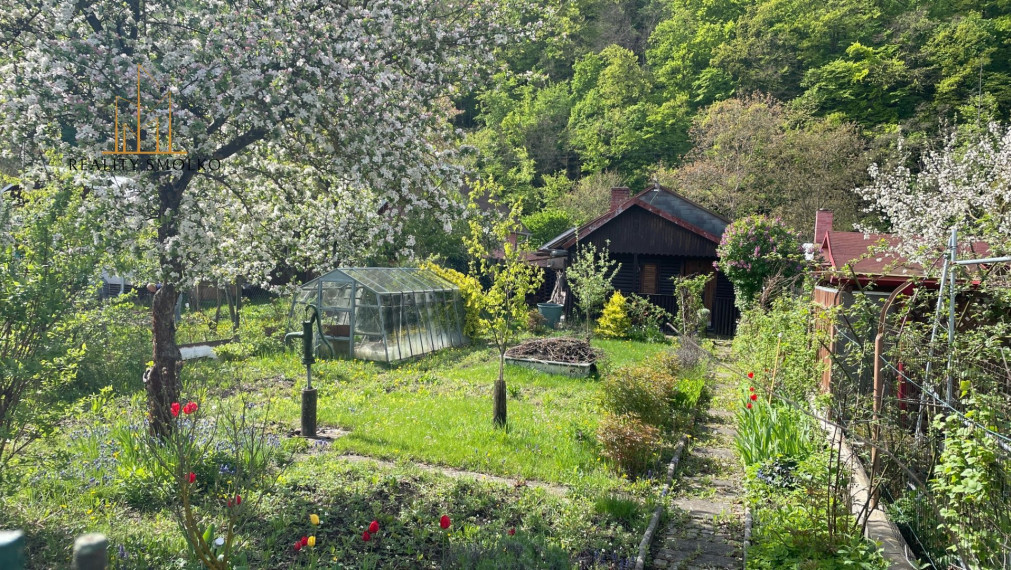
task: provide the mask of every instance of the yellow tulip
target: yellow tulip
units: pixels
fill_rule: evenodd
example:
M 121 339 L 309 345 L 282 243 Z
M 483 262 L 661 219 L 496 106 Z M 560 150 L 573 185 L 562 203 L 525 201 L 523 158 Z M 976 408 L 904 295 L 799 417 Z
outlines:
M 308 546 L 313 547 L 315 546 L 316 541 L 315 536 L 309 536 L 307 542 Z
M 320 524 L 320 520 L 317 514 L 311 514 L 310 516 L 310 520 L 313 525 L 318 525 Z

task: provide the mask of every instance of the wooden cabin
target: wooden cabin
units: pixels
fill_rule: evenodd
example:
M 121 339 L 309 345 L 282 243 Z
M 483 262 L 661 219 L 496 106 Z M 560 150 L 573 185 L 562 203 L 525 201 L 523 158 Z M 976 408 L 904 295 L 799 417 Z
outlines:
M 735 306 L 732 283 L 714 267 L 717 257 L 716 250 L 729 220 L 657 184 L 655 184 L 633 196 L 627 187 L 612 188 L 609 212 L 578 228 L 571 229 L 542 246 L 531 261 L 548 268 L 561 268 L 567 266 L 579 244 L 593 243 L 598 249 L 606 248 L 613 260 L 621 263 L 621 268 L 613 281 L 614 287 L 625 295 L 634 294 L 644 297 L 673 314 L 677 311 L 672 277 L 681 275 L 710 274 L 714 276 L 704 292 L 704 304 L 710 311 L 709 332 L 728 336 L 734 333 L 739 314 Z M 567 295 L 567 312 L 571 311 L 571 295 Z

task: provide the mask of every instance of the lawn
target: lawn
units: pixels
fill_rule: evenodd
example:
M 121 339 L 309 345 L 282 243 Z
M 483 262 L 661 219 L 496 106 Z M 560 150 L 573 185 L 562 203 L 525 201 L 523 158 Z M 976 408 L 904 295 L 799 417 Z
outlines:
M 509 424 L 507 429 L 493 429 L 491 387 L 497 373 L 496 353 L 481 345 L 449 350 L 393 368 L 359 361 L 319 361 L 314 367 L 314 384 L 319 390 L 319 427 L 339 429 L 346 435 L 316 445 L 289 435 L 298 426 L 300 393 L 306 377 L 298 355 L 262 339 L 262 327 L 275 326 L 277 308 L 252 308 L 243 330 L 243 343 L 222 351 L 229 359 L 188 362 L 184 369 L 184 397 L 198 401 L 210 431 L 222 412 L 243 409 L 268 427 L 273 484 L 246 497 L 238 545 L 250 568 L 329 567 L 503 567 L 498 552 L 509 551 L 519 567 L 614 567 L 633 555 L 656 499 L 657 483 L 647 478 L 632 483 L 601 460 L 595 436 L 600 412 L 597 378 L 576 379 L 507 366 Z M 139 352 L 147 331 L 125 324 L 105 328 L 108 339 L 95 347 L 110 346 L 118 354 L 94 355 L 92 378 L 83 374 L 81 393 L 103 384 L 97 363 L 105 362 L 113 376 L 105 378 L 106 390 L 76 397 L 59 433 L 32 448 L 2 496 L 0 526 L 26 530 L 31 568 L 66 567 L 74 535 L 99 531 L 109 535 L 114 568 L 195 568 L 172 518 L 165 489 L 139 443 L 144 428 L 145 400 L 141 384 L 122 355 Z M 670 346 L 622 341 L 593 341 L 606 354 L 608 368 L 653 358 Z M 210 457 L 195 470 L 201 481 L 217 478 L 220 460 Z M 449 471 L 453 469 L 512 478 L 510 483 L 479 481 Z M 315 548 L 295 553 L 291 542 L 312 531 L 319 539 Z M 361 532 L 375 518 L 384 529 L 373 541 L 363 542 Z M 453 527 L 442 533 L 437 520 L 443 513 L 453 518 Z M 323 522 L 311 529 L 307 517 L 315 512 Z M 383 461 L 341 459 L 341 455 L 363 456 Z

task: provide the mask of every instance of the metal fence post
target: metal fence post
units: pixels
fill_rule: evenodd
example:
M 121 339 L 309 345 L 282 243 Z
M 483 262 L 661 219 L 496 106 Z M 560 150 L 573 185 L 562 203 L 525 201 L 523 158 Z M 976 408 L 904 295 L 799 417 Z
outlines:
M 14 531 L 0 531 L 0 568 L 12 570 L 21 570 L 25 567 L 24 548 L 24 533 L 18 529 Z
M 75 541 L 73 551 L 73 557 L 72 568 L 75 570 L 106 570 L 108 562 L 108 540 L 103 534 L 93 533 L 80 536 Z

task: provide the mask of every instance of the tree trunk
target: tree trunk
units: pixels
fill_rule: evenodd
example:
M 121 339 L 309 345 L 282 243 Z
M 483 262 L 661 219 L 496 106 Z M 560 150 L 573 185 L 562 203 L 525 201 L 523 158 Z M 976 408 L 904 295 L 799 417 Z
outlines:
M 180 389 L 179 375 L 182 365 L 181 355 L 175 340 L 175 328 L 174 312 L 178 294 L 174 286 L 166 283 L 154 294 L 152 306 L 153 338 L 153 367 L 149 369 L 145 379 L 148 404 L 148 416 L 151 434 L 160 437 L 168 435 L 172 431 L 171 403 L 178 401 Z
M 158 253 L 164 284 L 155 294 L 152 301 L 153 365 L 145 375 L 145 386 L 147 394 L 149 427 L 151 435 L 163 437 L 171 433 L 173 424 L 170 409 L 171 403 L 178 401 L 180 390 L 180 370 L 182 366 L 181 354 L 176 343 L 175 307 L 179 293 L 173 283 L 183 274 L 181 262 L 172 258 L 163 247 Z M 177 179 L 164 181 L 158 192 L 158 212 L 159 216 L 158 239 L 162 247 L 178 235 L 177 214 L 181 205 L 184 190 L 193 176 L 193 171 L 186 171 Z
M 494 423 L 496 427 L 505 427 L 507 418 L 506 384 L 504 378 L 504 363 L 505 353 L 500 351 L 499 374 L 494 386 Z

